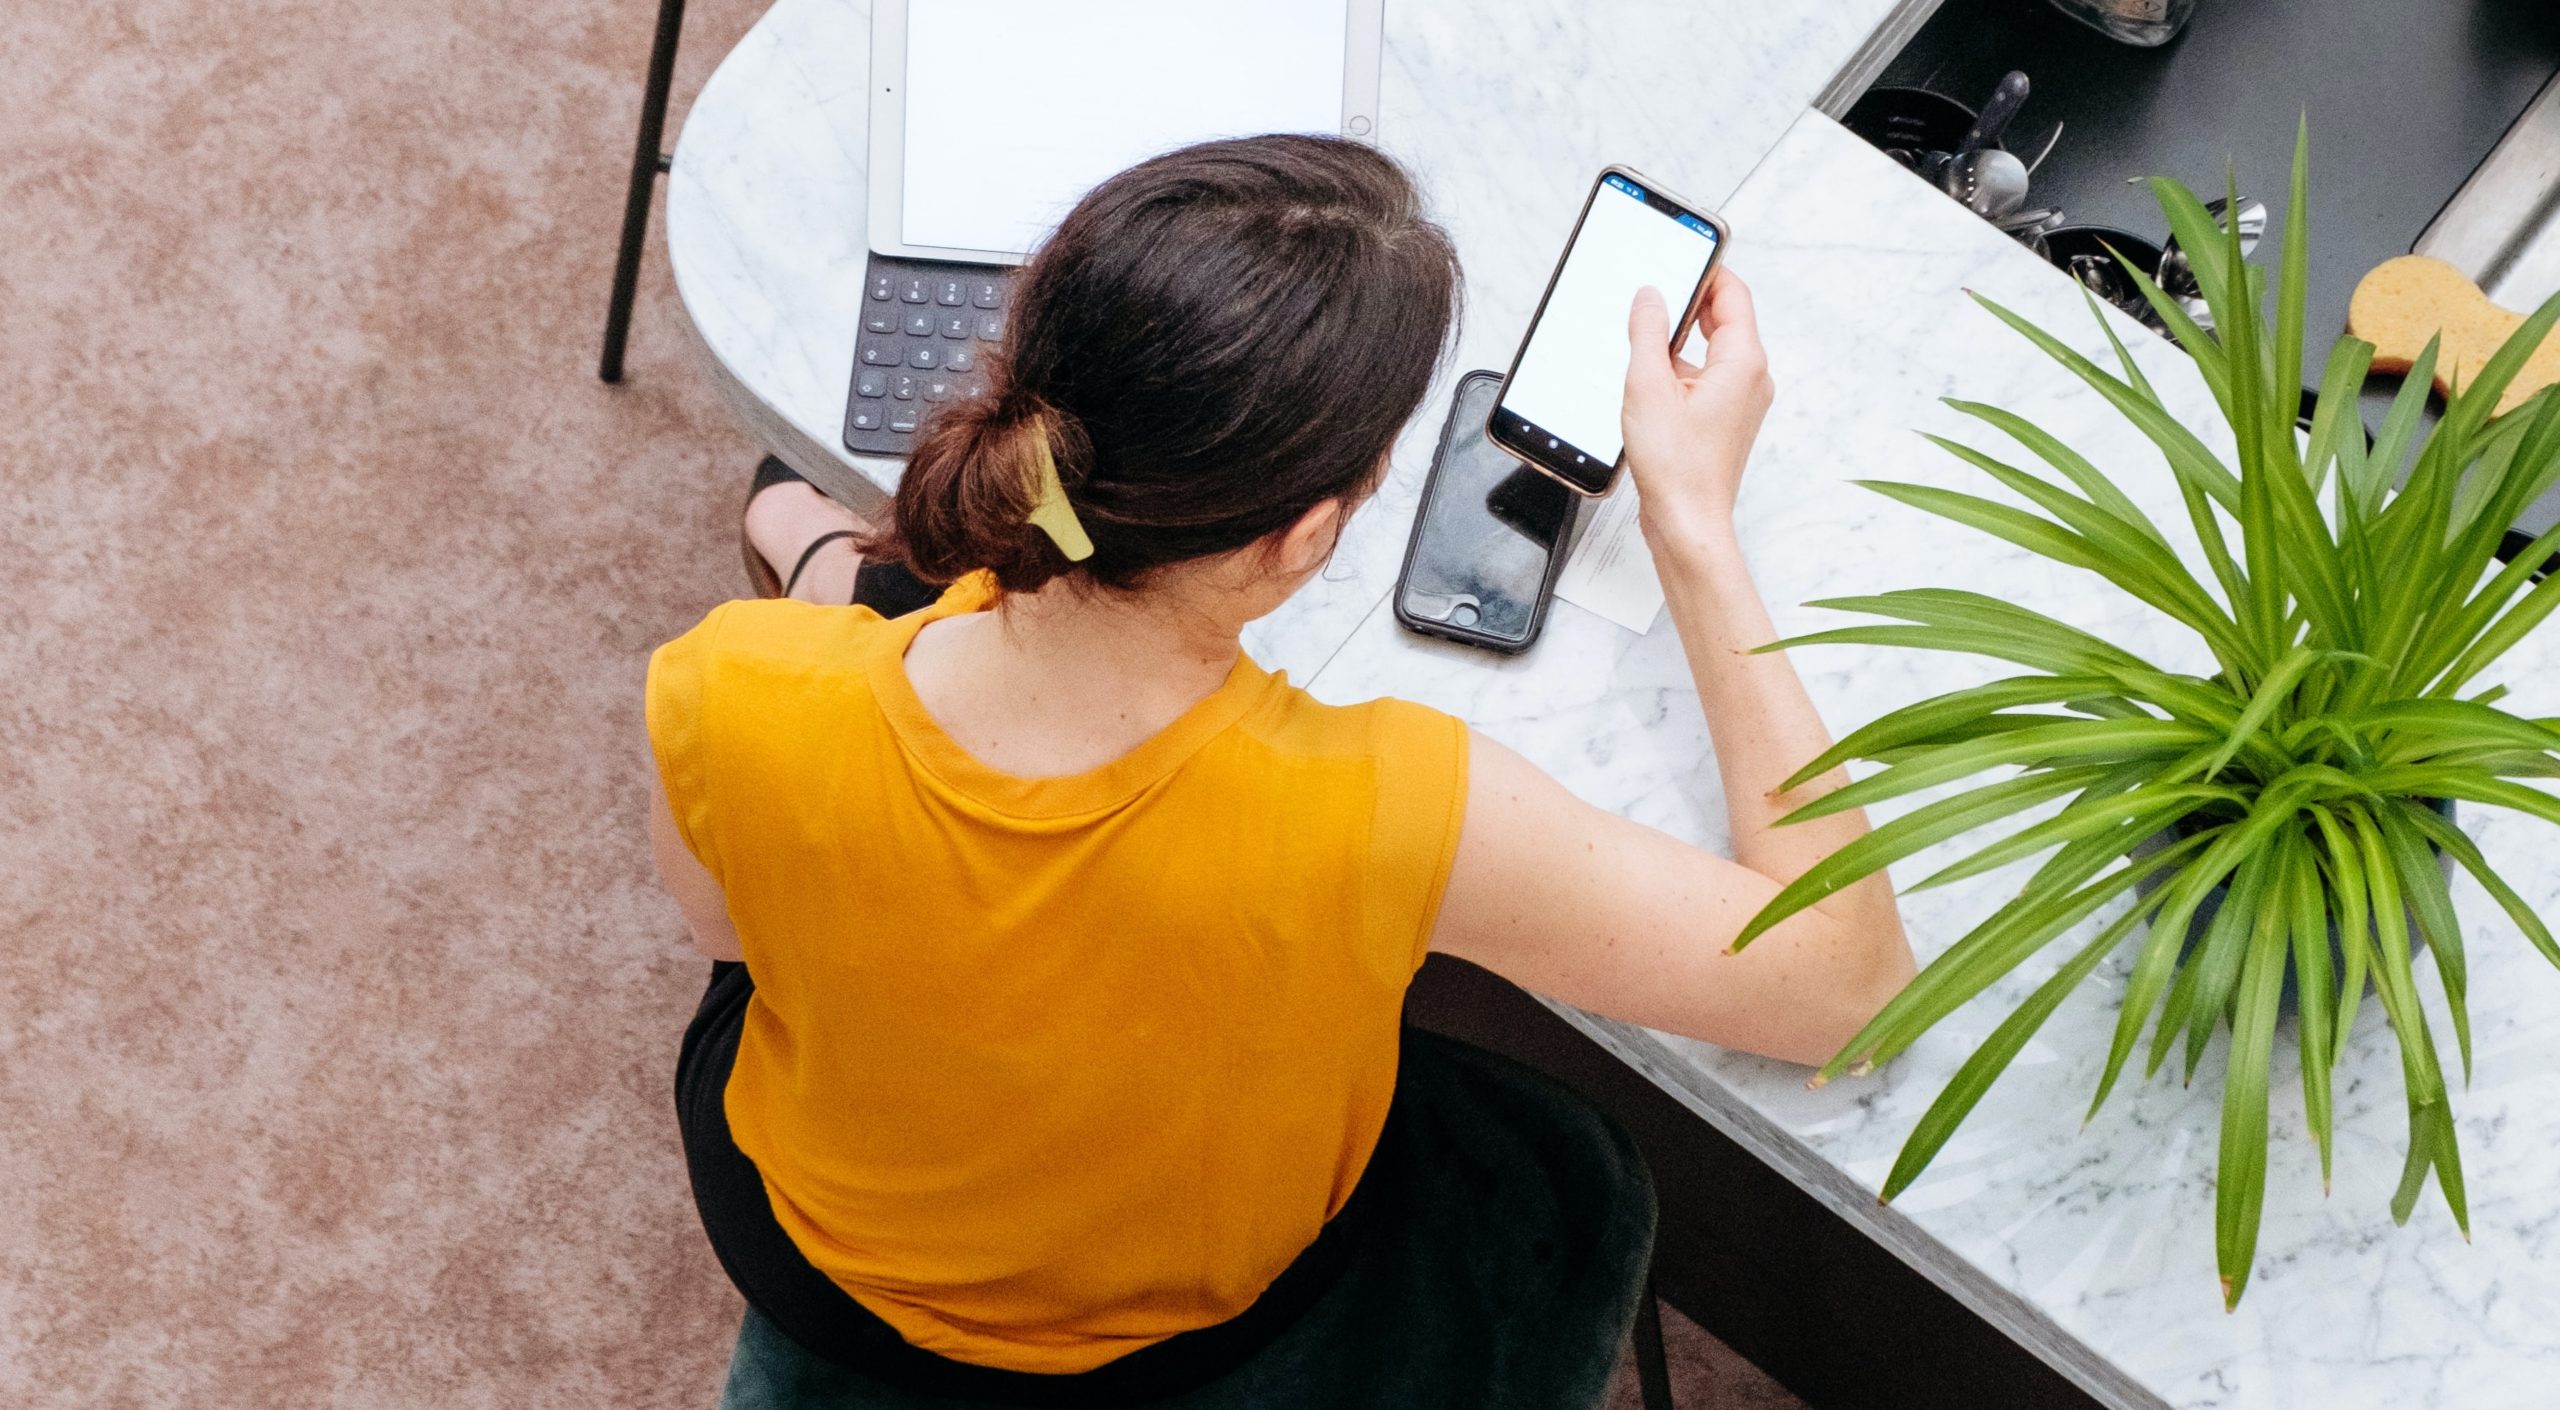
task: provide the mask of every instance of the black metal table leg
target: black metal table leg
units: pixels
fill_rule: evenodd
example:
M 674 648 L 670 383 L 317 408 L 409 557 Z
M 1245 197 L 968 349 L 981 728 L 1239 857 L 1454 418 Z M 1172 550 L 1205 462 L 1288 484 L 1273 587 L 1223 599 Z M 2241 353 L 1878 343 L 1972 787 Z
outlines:
M 1661 1325 L 1660 1306 L 1652 1278 L 1648 1275 L 1638 1308 L 1632 1337 L 1635 1367 L 1642 1406 L 1647 1410 L 1675 1410 L 1671 1389 Z
M 683 15 L 683 0 L 660 0 L 657 27 L 647 77 L 598 376 L 607 383 L 619 383 L 653 191 L 657 176 L 671 165 L 661 148 L 665 115 Z

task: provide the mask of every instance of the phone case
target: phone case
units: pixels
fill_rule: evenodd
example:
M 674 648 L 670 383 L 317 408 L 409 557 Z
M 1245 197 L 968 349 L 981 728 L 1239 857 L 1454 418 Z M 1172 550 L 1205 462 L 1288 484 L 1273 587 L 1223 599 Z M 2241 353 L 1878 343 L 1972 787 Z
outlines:
M 1536 596 L 1526 634 L 1517 640 L 1409 614 L 1405 605 L 1407 583 L 1416 558 L 1432 497 L 1439 489 L 1441 469 L 1447 458 L 1465 408 L 1468 387 L 1482 383 L 1499 383 L 1504 374 L 1488 369 L 1469 371 L 1458 380 L 1408 536 L 1407 547 L 1392 595 L 1392 607 L 1398 622 L 1408 630 L 1512 656 L 1525 651 L 1540 637 L 1561 567 L 1578 537 L 1583 501 L 1576 500 L 1575 512 L 1559 535 Z

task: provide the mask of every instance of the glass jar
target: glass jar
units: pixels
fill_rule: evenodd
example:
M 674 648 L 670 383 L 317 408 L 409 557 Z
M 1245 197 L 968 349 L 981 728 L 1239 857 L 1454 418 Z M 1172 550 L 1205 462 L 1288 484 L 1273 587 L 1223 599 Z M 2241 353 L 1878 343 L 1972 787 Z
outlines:
M 2051 0 L 2051 4 L 2110 38 L 2129 45 L 2153 47 L 2165 44 L 2182 30 L 2193 15 L 2197 0 Z

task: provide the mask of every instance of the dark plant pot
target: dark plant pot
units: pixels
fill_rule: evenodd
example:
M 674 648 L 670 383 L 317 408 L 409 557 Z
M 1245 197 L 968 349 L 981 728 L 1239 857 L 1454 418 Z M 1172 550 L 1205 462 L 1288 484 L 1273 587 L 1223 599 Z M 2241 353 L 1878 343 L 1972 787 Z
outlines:
M 2229 894 L 2228 881 L 2211 889 L 2197 905 L 2181 948 L 2180 964 L 2184 964 L 2205 935 Z M 2298 1008 L 2298 982 L 2293 963 L 2289 955 L 2279 1001 L 2279 1016 L 2291 1017 Z M 2329 930 L 2332 974 L 2343 973 L 2345 952 L 2334 917 Z M 2172 843 L 2193 831 L 2183 822 L 2166 830 L 2145 852 Z M 2408 919 L 2410 953 L 2414 958 L 2424 949 L 2424 940 L 2418 931 L 2416 918 L 2412 913 Z M 2423 800 L 2450 824 L 2455 822 L 2455 806 L 2450 799 Z M 2156 874 L 2135 884 L 2137 894 L 2146 897 L 2166 882 Z M 2455 863 L 2439 847 L 2429 844 L 2443 872 L 2449 880 Z

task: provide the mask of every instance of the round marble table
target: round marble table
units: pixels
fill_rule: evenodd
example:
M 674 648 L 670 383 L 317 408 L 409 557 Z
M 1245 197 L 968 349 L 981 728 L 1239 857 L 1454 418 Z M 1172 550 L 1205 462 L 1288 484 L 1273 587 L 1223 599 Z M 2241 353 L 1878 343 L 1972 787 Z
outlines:
M 1711 202 L 1731 190 L 1891 7 L 1891 0 L 1582 4 L 1572 0 L 1507 0 L 1497 26 L 1470 0 L 1398 0 L 1388 8 L 1379 143 L 1414 168 L 1437 212 L 1457 237 L 1471 283 L 1469 333 L 1460 350 L 1475 365 L 1503 357 L 1585 184 L 1604 162 L 1623 161 Z M 780 0 L 719 66 L 685 118 L 667 189 L 666 235 L 679 293 L 723 395 L 772 452 L 856 507 L 875 507 L 898 475 L 898 461 L 851 455 L 840 442 L 864 264 L 868 5 L 865 0 Z M 1524 40 L 1542 55 L 1534 72 L 1517 66 Z M 1646 94 L 1640 106 L 1607 95 Z

